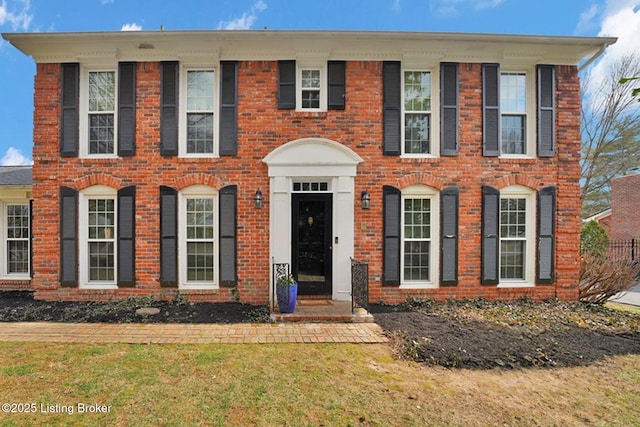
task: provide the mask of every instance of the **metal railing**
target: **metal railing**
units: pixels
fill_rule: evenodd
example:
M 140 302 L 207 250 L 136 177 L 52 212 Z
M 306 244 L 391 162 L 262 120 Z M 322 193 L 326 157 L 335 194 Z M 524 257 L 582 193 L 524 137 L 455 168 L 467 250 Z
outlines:
M 272 263 L 272 275 L 273 273 L 272 282 L 272 292 L 271 311 L 273 312 L 278 305 L 278 297 L 277 284 L 280 279 L 287 277 L 291 274 L 290 263 Z M 286 303 L 288 304 L 288 300 Z
M 352 314 L 354 313 L 357 306 L 368 310 L 368 263 L 351 258 L 351 286 L 352 308 Z
M 609 246 L 608 256 L 610 260 L 631 261 L 640 261 L 640 252 L 639 241 L 635 239 L 629 240 L 614 240 L 610 241 Z

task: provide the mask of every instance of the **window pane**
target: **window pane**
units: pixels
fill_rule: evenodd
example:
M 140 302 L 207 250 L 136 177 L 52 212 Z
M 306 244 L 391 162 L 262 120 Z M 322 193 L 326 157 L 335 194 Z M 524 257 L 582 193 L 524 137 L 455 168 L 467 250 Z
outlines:
M 213 113 L 201 114 L 197 114 L 191 113 L 187 115 L 187 153 L 213 153 Z
M 89 111 L 92 112 L 115 111 L 115 72 L 89 72 Z
M 405 124 L 404 135 L 405 153 L 418 154 L 426 154 L 430 152 L 430 116 L 427 114 L 405 114 Z
M 7 239 L 29 239 L 29 207 L 26 205 L 7 205 Z
M 502 115 L 502 153 L 507 154 L 525 154 L 525 116 L 507 115 Z
M 187 111 L 213 111 L 214 81 L 214 76 L 213 71 L 202 70 L 204 71 L 188 71 L 187 76 Z
M 214 281 L 213 256 L 213 242 L 187 242 L 187 281 Z
M 301 75 L 302 73 L 302 88 L 313 88 L 320 89 L 320 70 L 302 70 Z
M 502 73 L 500 81 L 500 108 L 502 112 L 509 113 L 522 113 L 526 112 L 526 75 L 521 73 Z
M 91 199 L 88 204 L 88 238 L 91 240 L 110 240 L 114 239 L 115 233 L 115 201 L 112 199 Z
M 114 242 L 89 242 L 89 281 L 113 281 L 115 277 L 114 254 Z
M 504 240 L 501 242 L 500 263 L 500 275 L 501 279 L 524 279 L 525 251 L 525 240 Z
M 315 90 L 302 90 L 302 108 L 320 108 L 320 92 Z
M 29 273 L 29 244 L 28 240 L 9 240 L 7 243 L 7 258 L 8 274 L 25 273 Z
M 405 111 L 430 111 L 431 103 L 431 81 L 429 72 L 415 71 L 408 71 L 404 73 L 404 89 Z
M 114 114 L 89 114 L 89 154 L 114 154 Z
M 429 281 L 429 277 L 430 245 L 430 241 L 405 241 L 404 246 L 404 280 L 409 281 Z

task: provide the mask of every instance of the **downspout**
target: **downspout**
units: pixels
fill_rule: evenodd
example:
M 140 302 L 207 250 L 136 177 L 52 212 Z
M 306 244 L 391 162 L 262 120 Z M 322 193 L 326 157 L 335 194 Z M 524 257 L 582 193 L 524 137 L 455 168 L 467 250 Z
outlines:
M 613 43 L 604 43 L 600 48 L 594 55 L 585 62 L 582 64 L 578 66 L 578 72 L 580 72 L 587 67 L 599 57 L 603 54 L 607 47 L 608 47 Z

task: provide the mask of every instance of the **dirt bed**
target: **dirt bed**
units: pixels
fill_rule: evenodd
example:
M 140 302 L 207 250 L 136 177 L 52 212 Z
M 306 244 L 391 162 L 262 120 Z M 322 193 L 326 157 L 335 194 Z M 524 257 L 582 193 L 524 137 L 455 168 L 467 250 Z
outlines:
M 453 302 L 414 301 L 399 306 L 375 305 L 370 308 L 376 321 L 392 336 L 395 349 L 398 355 L 425 363 L 449 367 L 477 369 L 500 368 L 511 369 L 529 367 L 562 367 L 587 365 L 599 361 L 608 356 L 627 354 L 640 354 L 640 316 L 602 307 L 556 302 L 535 303 L 527 301 L 510 302 L 465 301 Z

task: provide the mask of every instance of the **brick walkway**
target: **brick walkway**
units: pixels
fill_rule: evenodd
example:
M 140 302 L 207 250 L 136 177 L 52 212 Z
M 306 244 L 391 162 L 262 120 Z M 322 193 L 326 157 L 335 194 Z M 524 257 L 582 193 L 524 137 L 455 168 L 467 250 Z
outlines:
M 15 323 L 0 323 L 0 341 L 56 342 L 69 343 L 174 343 L 178 344 L 209 343 L 383 343 L 388 341 L 380 327 L 374 323 L 286 323 L 252 324 L 143 324 L 136 323 L 120 324 L 83 324 L 44 322 L 17 322 Z

